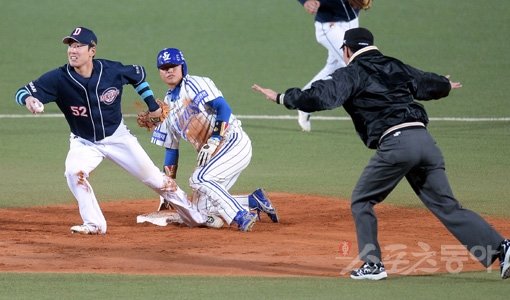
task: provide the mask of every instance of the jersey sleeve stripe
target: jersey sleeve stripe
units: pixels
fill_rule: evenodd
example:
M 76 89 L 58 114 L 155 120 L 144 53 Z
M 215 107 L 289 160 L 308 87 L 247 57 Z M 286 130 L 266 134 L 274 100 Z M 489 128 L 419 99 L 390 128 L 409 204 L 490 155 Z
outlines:
M 195 77 L 193 77 L 189 76 L 189 80 L 185 84 L 190 87 L 194 93 L 198 93 L 203 90 L 204 90 L 211 96 L 211 100 L 219 97 L 222 96 L 222 95 L 214 84 L 209 84 L 211 80 L 206 80 L 205 78 Z
M 154 96 L 154 94 L 152 90 L 148 90 L 144 92 L 141 95 L 142 98 L 144 99 L 150 96 Z
M 159 106 L 156 102 L 154 98 L 154 94 L 148 83 L 145 81 L 140 84 L 134 86 L 136 91 L 147 105 L 150 111 L 153 111 L 159 108 Z
M 135 87 L 135 89 L 138 93 L 149 86 L 148 82 L 145 81 Z
M 25 105 L 25 99 L 30 95 L 26 88 L 21 88 L 16 94 L 15 99 L 16 97 L 16 102 L 20 105 Z
M 141 72 L 140 70 L 142 77 L 141 75 L 141 80 L 140 78 L 139 82 L 136 83 L 135 86 L 141 84 L 143 84 L 145 82 L 146 74 L 145 76 L 145 71 L 144 67 L 140 66 L 139 65 Z
M 191 88 L 191 89 L 195 94 L 199 92 L 199 88 L 196 86 L 198 85 L 195 78 L 190 77 L 188 78 L 190 79 L 185 82 L 187 86 Z
M 206 81 L 205 82 L 205 86 L 206 84 L 207 88 L 211 93 L 213 99 L 215 99 L 222 96 L 221 92 L 220 94 L 216 93 L 216 91 L 220 92 L 219 91 L 216 87 L 212 82 L 213 81 L 209 82 L 213 85 L 208 84 L 210 83 Z

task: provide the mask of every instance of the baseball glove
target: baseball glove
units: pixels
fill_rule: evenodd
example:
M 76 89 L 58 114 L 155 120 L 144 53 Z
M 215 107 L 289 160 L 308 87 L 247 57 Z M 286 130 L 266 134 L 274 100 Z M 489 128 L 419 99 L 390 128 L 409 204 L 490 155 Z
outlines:
M 365 10 L 369 9 L 372 5 L 372 1 L 374 0 L 348 0 L 348 1 L 351 6 L 352 7 L 356 9 L 361 9 Z
M 146 129 L 150 131 L 152 130 L 164 120 L 168 115 L 170 110 L 168 104 L 163 101 L 159 99 L 155 100 L 161 109 L 161 115 L 157 117 L 151 117 L 150 113 L 149 111 L 145 111 L 138 113 L 137 120 L 138 125 L 143 128 L 148 128 Z

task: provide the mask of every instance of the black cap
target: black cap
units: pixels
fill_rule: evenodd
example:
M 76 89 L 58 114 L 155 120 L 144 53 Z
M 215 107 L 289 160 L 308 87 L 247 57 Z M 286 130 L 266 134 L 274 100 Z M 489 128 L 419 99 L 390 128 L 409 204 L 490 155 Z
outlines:
M 93 45 L 93 46 L 97 45 L 97 38 L 93 31 L 84 27 L 76 27 L 70 35 L 63 38 L 63 40 L 62 40 L 64 44 L 69 44 L 73 42 L 77 42 L 83 44 L 89 45 Z
M 359 27 L 360 28 L 356 28 L 350 29 L 345 32 L 342 48 L 347 45 L 351 50 L 356 51 L 360 49 L 374 44 L 374 38 L 372 34 L 368 29 Z

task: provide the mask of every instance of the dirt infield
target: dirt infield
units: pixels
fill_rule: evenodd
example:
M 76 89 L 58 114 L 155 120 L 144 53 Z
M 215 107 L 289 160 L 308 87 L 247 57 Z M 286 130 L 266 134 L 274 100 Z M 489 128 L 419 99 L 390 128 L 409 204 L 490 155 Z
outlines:
M 354 228 L 348 201 L 332 198 L 276 193 L 269 193 L 279 211 L 282 222 L 274 225 L 265 214 L 254 227 L 252 232 L 244 233 L 237 231 L 235 226 L 219 229 L 191 228 L 175 226 L 159 227 L 148 223 L 136 224 L 136 215 L 154 211 L 158 200 L 149 200 L 102 203 L 102 207 L 109 226 L 107 235 L 85 236 L 70 233 L 69 226 L 81 223 L 76 204 L 44 207 L 0 210 L 0 272 L 114 273 L 121 274 L 292 276 L 326 276 L 330 277 L 347 276 L 347 271 L 358 264 Z M 385 263 L 390 274 L 425 274 L 479 270 L 485 269 L 470 257 L 467 251 L 458 247 L 458 243 L 427 210 L 400 208 L 383 204 L 377 207 L 380 228 L 379 233 Z M 510 235 L 507 219 L 488 218 L 492 225 L 506 235 Z M 491 267 L 492 271 L 499 270 L 496 264 Z

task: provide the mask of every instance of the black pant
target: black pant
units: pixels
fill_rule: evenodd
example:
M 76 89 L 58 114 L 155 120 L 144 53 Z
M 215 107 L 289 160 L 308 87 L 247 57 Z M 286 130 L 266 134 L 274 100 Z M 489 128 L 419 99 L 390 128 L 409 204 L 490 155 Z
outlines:
M 487 255 L 476 255 L 477 259 L 486 267 L 490 266 L 497 256 L 497 251 L 503 237 L 475 212 L 462 208 L 459 202 L 455 199 L 446 175 L 443 156 L 435 141 L 425 128 L 405 129 L 391 133 L 382 140 L 377 150 L 365 168 L 352 194 L 351 210 L 355 221 L 360 259 L 367 262 L 379 262 L 381 258 L 381 251 L 377 238 L 377 219 L 373 209 L 374 205 L 384 200 L 404 176 L 423 203 L 466 248 L 474 254 L 479 252 L 480 246 L 489 251 Z

